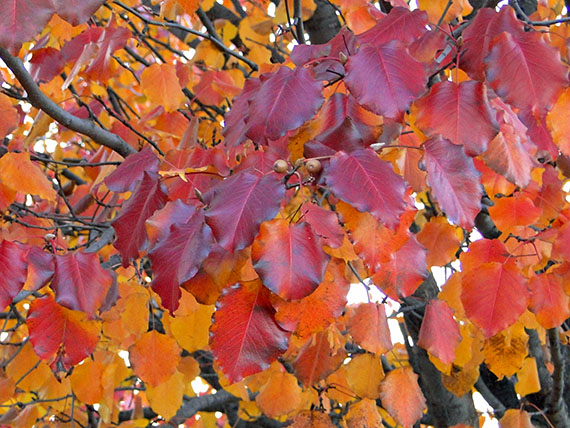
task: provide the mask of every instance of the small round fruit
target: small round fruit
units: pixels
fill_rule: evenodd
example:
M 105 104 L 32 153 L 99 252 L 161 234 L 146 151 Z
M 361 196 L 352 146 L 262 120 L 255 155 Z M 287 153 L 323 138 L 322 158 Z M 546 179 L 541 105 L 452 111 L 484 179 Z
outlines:
M 275 161 L 273 165 L 273 170 L 278 173 L 282 174 L 287 172 L 288 170 L 288 164 L 285 160 L 281 159 L 279 159 Z
M 320 161 L 316 159 L 311 159 L 306 162 L 306 167 L 308 171 L 312 174 L 316 174 L 317 173 L 321 170 L 322 166 Z

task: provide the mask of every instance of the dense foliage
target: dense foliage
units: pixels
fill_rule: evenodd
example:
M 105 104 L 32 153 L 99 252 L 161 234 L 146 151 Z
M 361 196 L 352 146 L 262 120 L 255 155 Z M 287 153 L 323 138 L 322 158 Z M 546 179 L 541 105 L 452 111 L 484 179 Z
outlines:
M 569 307 L 570 301 L 570 210 L 564 186 L 570 173 L 569 21 L 562 0 L 515 1 L 497 7 L 497 1 L 419 0 L 415 11 L 403 0 L 369 2 L 362 0 L 4 0 L 0 1 L 0 269 L 0 425 L 13 427 L 50 426 L 328 427 L 477 426 L 494 417 L 505 427 L 570 427 Z M 347 305 L 347 292 L 357 288 L 369 301 Z M 485 415 L 474 404 L 474 391 L 482 395 L 491 408 Z M 405 343 L 394 343 L 389 324 L 401 330 Z

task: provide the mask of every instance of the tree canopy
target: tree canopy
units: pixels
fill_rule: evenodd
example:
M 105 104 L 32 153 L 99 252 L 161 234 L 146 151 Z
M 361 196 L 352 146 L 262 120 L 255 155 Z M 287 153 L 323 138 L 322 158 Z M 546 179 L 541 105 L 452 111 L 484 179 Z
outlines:
M 465 0 L 389 0 L 1 0 L 0 5 L 0 361 L 0 426 L 5 427 L 320 427 L 477 427 L 495 417 L 503 427 L 570 427 L 570 210 L 566 187 L 570 173 L 569 19 L 562 0 L 497 1 Z M 348 303 L 347 294 L 357 288 L 369 299 L 362 303 Z M 473 403 L 475 391 L 490 405 L 488 412 Z M 404 343 L 394 341 L 394 329 L 400 330 Z

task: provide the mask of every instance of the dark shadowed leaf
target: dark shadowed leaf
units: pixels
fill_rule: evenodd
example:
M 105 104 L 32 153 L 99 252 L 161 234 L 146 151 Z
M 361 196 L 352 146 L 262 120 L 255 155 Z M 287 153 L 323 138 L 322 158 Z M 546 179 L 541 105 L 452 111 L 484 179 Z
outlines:
M 417 109 L 417 118 L 416 125 L 428 136 L 439 134 L 448 139 L 454 144 L 463 145 L 467 154 L 475 156 L 485 151 L 489 142 L 497 135 L 498 127 L 493 110 L 489 104 L 485 87 L 482 83 L 471 81 L 462 82 L 458 85 L 449 81 L 444 81 L 434 85 L 428 94 L 416 101 L 414 105 Z
M 55 269 L 53 278 L 51 283 L 51 287 L 54 291 L 56 301 L 61 305 L 73 310 L 83 311 L 93 318 L 98 310 L 104 302 L 105 297 L 114 279 L 111 273 L 102 268 L 99 262 L 99 256 L 95 253 L 84 253 L 78 252 L 55 256 Z
M 475 168 L 472 159 L 465 154 L 462 147 L 454 145 L 444 138 L 437 136 L 427 141 L 424 145 L 425 153 L 424 157 L 428 175 L 427 179 L 435 198 L 450 220 L 457 225 L 469 229 L 473 228 L 474 220 L 481 207 L 480 199 L 482 194 L 479 178 L 479 173 Z
M 556 100 L 561 90 L 568 83 L 567 69 L 560 60 L 560 53 L 548 44 L 539 32 L 531 32 L 518 34 L 514 36 L 508 33 L 502 33 L 493 40 L 489 54 L 485 59 L 487 78 L 492 88 L 507 102 L 520 109 L 534 109 L 539 112 L 546 112 Z M 517 76 L 516 80 L 512 76 Z
M 3 309 L 12 302 L 13 298 L 18 294 L 23 287 L 26 280 L 28 263 L 26 259 L 27 250 L 15 243 L 5 240 L 0 243 L 0 275 L 2 278 L 0 285 L 0 307 Z
M 369 43 L 375 46 L 380 46 L 393 40 L 399 40 L 403 42 L 407 45 L 421 36 L 426 31 L 426 26 L 428 22 L 427 12 L 418 10 L 411 11 L 402 7 L 394 7 L 387 16 L 379 20 L 376 25 L 369 30 L 363 33 L 358 35 L 358 40 L 362 43 Z
M 252 78 L 245 81 L 243 90 L 238 96 L 234 98 L 231 110 L 224 116 L 225 124 L 223 131 L 225 145 L 229 147 L 234 147 L 239 145 L 246 139 L 245 135 L 248 129 L 247 122 L 249 103 L 256 94 L 261 85 L 261 81 L 256 78 Z
M 22 44 L 28 41 L 44 28 L 49 21 L 55 10 L 52 0 L 1 0 L 0 5 L 0 46 L 4 47 L 16 55 Z
M 204 222 L 204 215 L 202 210 L 195 210 L 194 214 L 183 224 L 173 224 L 170 228 L 170 232 L 148 253 L 152 263 L 153 271 L 156 276 L 152 284 L 152 288 L 161 298 L 162 305 L 172 313 L 177 309 L 181 293 L 179 285 L 193 277 L 198 271 L 199 266 L 208 255 L 214 242 L 211 230 Z
M 424 92 L 426 88 L 427 78 L 423 65 L 410 56 L 406 49 L 397 41 L 392 41 L 379 47 L 369 44 L 363 44 L 355 55 L 350 56 L 346 65 L 347 74 L 344 81 L 351 93 L 359 103 L 374 113 L 398 120 L 402 118 L 403 114 L 409 107 L 413 100 Z
M 43 298 L 34 300 L 31 304 L 28 312 L 27 323 L 30 333 L 30 340 L 37 355 L 48 363 L 55 373 L 62 368 L 66 371 L 86 358 L 94 349 L 99 339 L 100 326 L 94 321 L 88 321 L 84 313 L 67 309 L 57 304 L 50 295 Z
M 258 232 L 260 224 L 264 221 L 272 219 L 279 209 L 280 202 L 285 193 L 285 188 L 278 175 L 274 173 L 262 175 L 250 170 L 238 173 L 221 182 L 210 190 L 204 197 L 208 202 L 210 206 L 206 213 L 206 221 L 211 228 L 219 244 L 227 250 L 231 252 L 242 249 L 250 245 Z
M 214 314 L 211 328 L 210 345 L 213 354 L 219 366 L 230 381 L 235 382 L 240 380 L 244 377 L 265 370 L 280 355 L 287 349 L 289 333 L 279 327 L 275 320 L 275 311 L 271 305 L 269 298 L 270 292 L 258 280 L 227 288 L 218 302 L 217 310 Z
M 286 300 L 300 299 L 312 293 L 322 281 L 328 261 L 330 257 L 322 250 L 320 239 L 306 222 L 291 224 L 287 220 L 278 219 L 263 223 L 258 236 L 254 242 L 252 249 L 252 260 L 254 268 L 267 288 Z
M 113 221 L 112 225 L 116 232 L 117 238 L 114 244 L 121 254 L 123 267 L 127 267 L 132 259 L 137 258 L 140 251 L 144 250 L 148 243 L 148 239 L 145 228 L 145 221 L 157 210 L 163 207 L 167 200 L 167 196 L 163 191 L 157 175 L 145 172 L 142 180 L 139 184 L 130 198 L 123 206 L 121 214 Z
M 362 149 L 350 153 L 338 152 L 331 160 L 325 171 L 326 181 L 334 194 L 363 212 L 370 212 L 374 217 L 392 227 L 397 225 L 400 214 L 404 211 L 405 205 L 404 198 L 405 184 L 401 177 L 394 173 L 391 165 L 387 162 L 380 159 L 372 149 Z
M 29 289 L 36 291 L 45 286 L 52 277 L 54 273 L 55 263 L 53 254 L 44 251 L 38 247 L 31 247 L 26 255 L 26 260 L 28 264 L 26 284 Z M 16 267 L 16 264 L 11 265 Z
M 143 177 L 145 172 L 158 172 L 159 160 L 154 153 L 150 145 L 146 145 L 141 151 L 126 158 L 126 160 L 103 181 L 111 191 L 120 192 L 132 191 Z
M 317 112 L 324 100 L 322 93 L 322 83 L 314 79 L 309 71 L 303 67 L 292 70 L 287 67 L 282 67 L 275 73 L 261 76 L 261 86 L 252 97 L 250 102 L 247 123 L 248 127 L 247 136 L 260 144 L 268 138 L 274 140 L 284 135 L 287 131 L 298 128 L 306 121 L 312 118 Z
M 88 20 L 90 16 L 96 12 L 105 2 L 105 0 L 52 0 L 55 4 L 57 14 L 70 23 L 75 26 Z

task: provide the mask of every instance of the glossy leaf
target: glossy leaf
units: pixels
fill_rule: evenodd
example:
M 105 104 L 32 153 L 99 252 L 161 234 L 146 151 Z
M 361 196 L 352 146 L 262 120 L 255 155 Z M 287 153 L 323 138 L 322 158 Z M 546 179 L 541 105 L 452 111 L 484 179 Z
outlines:
M 36 299 L 30 306 L 27 319 L 27 324 L 30 331 L 30 340 L 37 355 L 48 363 L 54 372 L 62 369 L 66 371 L 86 358 L 94 349 L 99 339 L 99 327 L 95 321 L 87 321 L 83 313 L 67 309 L 57 304 L 50 295 L 40 299 Z
M 144 334 L 134 345 L 129 348 L 129 359 L 133 367 L 134 372 L 146 383 L 154 387 L 168 381 L 175 372 L 178 363 L 180 359 L 180 349 L 173 338 L 169 337 L 154 330 Z
M 567 71 L 561 62 L 558 52 L 547 44 L 539 33 L 520 33 L 515 36 L 508 33 L 502 33 L 493 40 L 489 55 L 485 58 L 486 68 L 486 75 L 491 87 L 506 101 L 521 109 L 535 109 L 541 112 L 549 110 L 556 100 L 562 88 L 568 84 Z M 511 79 L 516 74 L 519 78 Z
M 448 81 L 436 83 L 427 95 L 416 101 L 414 105 L 418 112 L 416 124 L 426 135 L 431 136 L 438 134 L 455 144 L 464 146 L 466 153 L 470 155 L 478 155 L 485 151 L 490 141 L 497 135 L 498 127 L 493 111 L 488 101 L 485 87 L 482 83 L 471 81 L 462 82 L 458 85 Z
M 421 418 L 426 402 L 423 394 L 418 384 L 418 377 L 409 366 L 404 368 L 397 368 L 388 373 L 381 385 L 380 393 L 380 397 L 382 404 L 395 419 L 405 427 L 410 427 Z
M 165 205 L 167 197 L 163 190 L 160 182 L 157 176 L 145 172 L 143 178 L 129 199 L 124 206 L 121 215 L 114 219 L 112 225 L 115 231 L 117 238 L 114 244 L 121 254 L 123 267 L 127 267 L 132 259 L 137 258 L 140 251 L 145 250 L 148 243 L 148 238 L 145 231 L 145 221 L 157 210 L 161 208 Z
M 58 304 L 70 309 L 85 312 L 90 318 L 94 318 L 98 309 L 102 306 L 114 279 L 111 273 L 100 266 L 98 254 L 92 253 L 85 253 L 80 252 L 54 256 L 55 268 L 51 286 L 55 293 L 55 299 Z
M 247 122 L 248 128 L 247 135 L 255 141 L 262 142 L 267 138 L 274 140 L 284 135 L 287 131 L 298 128 L 306 121 L 312 118 L 317 112 L 324 100 L 321 93 L 322 83 L 315 80 L 307 69 L 298 68 L 293 71 L 287 67 L 281 67 L 277 72 L 271 75 L 262 75 L 260 87 L 252 97 L 249 105 Z
M 354 206 L 362 212 L 370 212 L 374 217 L 392 227 L 396 225 L 405 205 L 403 199 L 405 185 L 400 176 L 396 175 L 388 163 L 378 158 L 374 151 L 370 149 L 364 149 L 349 153 L 339 152 L 331 159 L 330 164 L 324 172 L 327 183 L 335 195 Z
M 529 298 L 529 293 L 526 287 L 526 280 L 512 264 L 504 264 L 497 262 L 488 262 L 481 265 L 476 269 L 466 272 L 463 277 L 461 298 L 467 317 L 475 324 L 482 329 L 487 338 L 493 336 L 513 324 L 526 309 Z
M 210 343 L 213 355 L 222 370 L 231 382 L 239 381 L 244 377 L 266 369 L 280 355 L 286 350 L 289 333 L 281 329 L 275 320 L 275 312 L 269 300 L 269 292 L 258 280 L 247 283 L 235 285 L 225 290 L 218 304 L 217 310 L 214 314 Z
M 243 171 L 223 181 L 213 188 L 205 197 L 209 202 L 209 208 L 206 212 L 206 222 L 211 228 L 218 243 L 228 251 L 240 250 L 250 245 L 259 231 L 259 227 L 262 222 L 273 218 L 279 209 L 279 201 L 284 197 L 285 189 L 276 174 L 261 175 L 251 171 Z
M 454 320 L 452 311 L 444 301 L 440 300 L 431 300 L 426 307 L 425 314 L 421 326 L 418 339 L 418 345 L 427 350 L 445 364 L 450 364 L 455 358 L 455 351 L 461 340 L 458 323 Z
M 162 305 L 173 313 L 177 308 L 181 293 L 179 286 L 193 277 L 198 271 L 200 265 L 208 255 L 214 240 L 209 226 L 205 224 L 203 210 L 197 211 L 183 224 L 173 224 L 170 228 L 170 232 L 148 253 L 156 276 L 152 284 L 152 288 L 161 298 Z
M 319 238 L 307 223 L 290 224 L 284 220 L 279 219 L 263 223 L 258 236 L 254 242 L 252 249 L 252 257 L 253 267 L 259 275 L 265 287 L 286 300 L 300 299 L 309 295 L 316 289 L 323 279 L 329 257 L 321 248 Z
M 472 159 L 465 155 L 463 148 L 454 145 L 447 140 L 438 136 L 427 141 L 424 145 L 425 153 L 424 157 L 428 175 L 427 179 L 434 196 L 441 208 L 452 222 L 462 227 L 469 229 L 473 227 L 475 217 L 479 211 L 481 206 L 480 202 L 481 192 L 479 181 L 479 174 L 475 168 Z
M 392 119 L 401 120 L 404 112 L 408 109 L 413 100 L 424 92 L 427 78 L 423 65 L 410 56 L 406 49 L 396 41 L 379 46 L 375 46 L 371 44 L 363 44 L 355 55 L 351 55 L 346 65 L 346 75 L 344 82 L 352 94 L 360 104 L 375 113 Z

